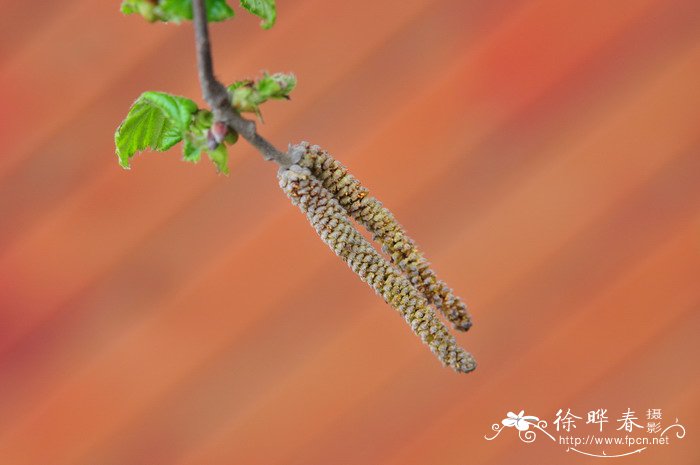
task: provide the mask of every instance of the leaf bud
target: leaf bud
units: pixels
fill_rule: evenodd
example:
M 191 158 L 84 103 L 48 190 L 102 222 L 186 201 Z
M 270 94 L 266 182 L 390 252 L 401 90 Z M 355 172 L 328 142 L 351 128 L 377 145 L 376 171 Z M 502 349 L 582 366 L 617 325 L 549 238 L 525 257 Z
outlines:
M 228 131 L 228 125 L 222 121 L 216 121 L 213 125 L 210 130 L 217 144 L 222 142 L 225 138 Z

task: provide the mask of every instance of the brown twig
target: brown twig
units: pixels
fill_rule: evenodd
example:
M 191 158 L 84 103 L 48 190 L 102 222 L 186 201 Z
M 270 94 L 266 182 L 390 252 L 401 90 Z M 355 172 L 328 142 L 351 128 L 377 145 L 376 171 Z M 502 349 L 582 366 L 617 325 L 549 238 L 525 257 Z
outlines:
M 230 98 L 224 85 L 216 79 L 213 69 L 213 63 L 209 38 L 208 23 L 204 4 L 204 0 L 193 0 L 193 23 L 195 32 L 196 48 L 199 78 L 203 96 L 213 111 L 215 121 L 222 121 L 231 129 L 237 132 L 259 151 L 266 160 L 274 161 L 282 167 L 289 167 L 292 163 L 292 157 L 288 154 L 280 151 L 269 142 L 257 133 L 255 122 L 243 118 L 231 105 Z

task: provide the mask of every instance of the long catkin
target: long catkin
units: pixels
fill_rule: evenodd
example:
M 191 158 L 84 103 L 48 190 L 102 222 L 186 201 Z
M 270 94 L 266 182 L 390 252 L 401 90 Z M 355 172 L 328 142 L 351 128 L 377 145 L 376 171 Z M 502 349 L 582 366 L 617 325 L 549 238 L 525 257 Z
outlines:
M 372 246 L 353 226 L 345 210 L 334 197 L 309 170 L 298 165 L 293 165 L 286 169 L 281 169 L 278 176 L 281 187 L 295 205 L 301 209 L 321 238 L 337 255 L 341 257 L 358 276 L 372 287 L 383 299 L 397 310 L 420 338 L 442 362 L 459 372 L 469 372 L 475 369 L 476 363 L 473 356 L 457 345 L 454 339 L 436 315 L 425 298 L 404 275 L 379 253 Z
M 293 148 L 300 158 L 298 164 L 308 169 L 336 198 L 349 215 L 365 227 L 381 245 L 385 253 L 390 256 L 392 262 L 400 268 L 409 278 L 411 282 L 458 330 L 465 331 L 471 327 L 472 321 L 466 306 L 443 281 L 438 278 L 411 238 L 406 233 L 390 212 L 339 162 L 328 153 L 317 146 L 311 146 L 305 141 Z

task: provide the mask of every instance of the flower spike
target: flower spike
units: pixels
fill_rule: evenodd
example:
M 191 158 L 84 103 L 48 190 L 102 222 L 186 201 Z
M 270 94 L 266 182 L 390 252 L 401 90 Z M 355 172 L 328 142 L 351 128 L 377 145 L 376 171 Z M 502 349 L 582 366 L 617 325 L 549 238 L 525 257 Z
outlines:
M 441 361 L 458 372 L 470 372 L 476 368 L 476 363 L 472 355 L 457 345 L 453 337 L 436 315 L 425 298 L 395 266 L 381 255 L 353 226 L 345 210 L 331 192 L 307 169 L 295 164 L 286 169 L 282 168 L 278 174 L 281 187 L 294 204 L 304 213 L 321 238 L 363 281 L 367 283 L 388 303 L 400 313 L 412 329 Z
M 339 162 L 326 151 L 317 146 L 303 142 L 292 148 L 300 166 L 308 168 L 337 199 L 350 216 L 364 226 L 382 246 L 383 251 L 390 256 L 392 262 L 404 272 L 413 284 L 458 330 L 467 331 L 473 324 L 466 306 L 443 281 L 439 280 L 427 261 L 417 248 L 415 244 L 390 212 Z

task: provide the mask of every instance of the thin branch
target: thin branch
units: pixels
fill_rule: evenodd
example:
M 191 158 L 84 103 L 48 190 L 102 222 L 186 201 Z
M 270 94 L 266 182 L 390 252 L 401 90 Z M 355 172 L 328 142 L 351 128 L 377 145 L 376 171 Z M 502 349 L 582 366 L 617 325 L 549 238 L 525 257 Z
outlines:
M 280 151 L 269 142 L 257 133 L 255 122 L 245 119 L 232 107 L 226 87 L 216 79 L 213 69 L 213 63 L 209 38 L 208 23 L 204 4 L 204 0 L 193 0 L 193 21 L 195 33 L 197 60 L 200 84 L 204 98 L 212 109 L 215 121 L 222 121 L 231 129 L 236 131 L 260 152 L 266 160 L 274 161 L 282 167 L 288 167 L 293 164 L 292 159 L 289 154 Z

